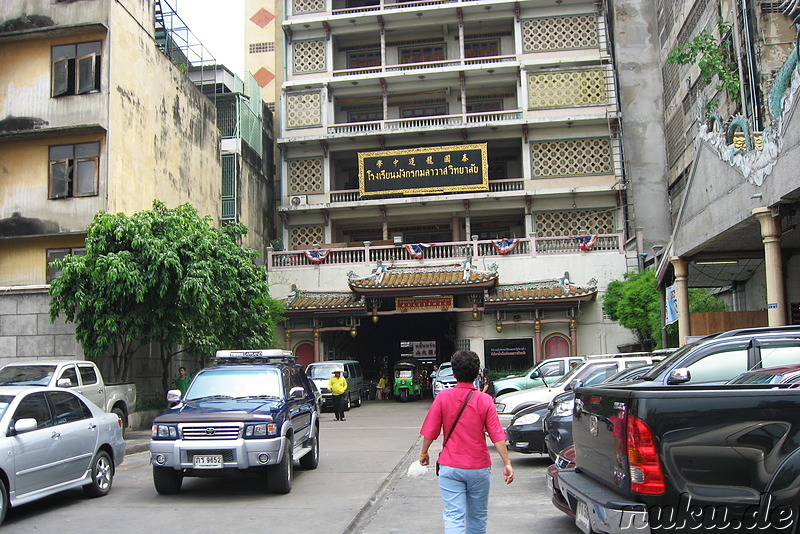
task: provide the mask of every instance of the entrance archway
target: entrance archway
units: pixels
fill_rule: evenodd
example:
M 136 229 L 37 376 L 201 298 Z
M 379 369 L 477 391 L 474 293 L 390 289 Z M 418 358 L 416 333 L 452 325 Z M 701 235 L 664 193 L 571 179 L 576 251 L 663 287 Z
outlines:
M 552 334 L 546 338 L 543 345 L 544 353 L 544 358 L 561 357 L 565 357 L 570 356 L 570 340 L 565 336 L 561 334 Z
M 314 344 L 307 342 L 301 342 L 296 345 L 294 349 L 294 353 L 297 359 L 297 363 L 303 367 L 314 361 Z

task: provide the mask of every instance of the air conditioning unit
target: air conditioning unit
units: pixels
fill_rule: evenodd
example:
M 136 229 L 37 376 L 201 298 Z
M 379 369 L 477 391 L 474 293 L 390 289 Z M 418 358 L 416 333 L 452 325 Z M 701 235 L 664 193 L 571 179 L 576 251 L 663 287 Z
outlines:
M 290 197 L 290 205 L 293 207 L 303 206 L 308 204 L 307 195 L 294 195 Z

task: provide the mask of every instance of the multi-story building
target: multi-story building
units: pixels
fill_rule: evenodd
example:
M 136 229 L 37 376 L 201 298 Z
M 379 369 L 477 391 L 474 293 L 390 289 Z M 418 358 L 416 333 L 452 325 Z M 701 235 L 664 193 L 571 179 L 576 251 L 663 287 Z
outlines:
M 798 163 L 796 109 L 800 78 L 797 71 L 797 23 L 800 7 L 796 1 L 758 1 L 699 0 L 682 3 L 657 1 L 654 25 L 658 30 L 659 55 L 662 72 L 669 191 L 674 231 L 664 246 L 659 272 L 664 287 L 671 286 L 676 297 L 681 343 L 690 335 L 699 335 L 740 325 L 763 325 L 800 324 L 800 291 L 797 280 L 800 234 L 794 231 L 798 215 Z M 670 62 L 667 55 L 677 46 L 691 42 L 703 32 L 712 36 L 720 49 L 728 52 L 729 66 L 741 82 L 739 91 L 728 92 L 718 86 L 718 76 L 706 82 L 696 64 L 682 65 Z M 727 299 L 731 313 L 690 322 L 687 287 L 707 287 Z
M 629 156 L 623 134 L 621 93 L 636 79 L 618 75 L 610 14 L 605 3 L 484 0 L 391 3 L 383 0 L 286 0 L 283 24 L 285 68 L 280 101 L 280 207 L 282 247 L 268 253 L 274 295 L 288 294 L 285 343 L 306 360 L 353 356 L 377 370 L 399 357 L 410 344 L 443 360 L 456 348 L 471 348 L 492 368 L 556 355 L 608 353 L 631 341 L 631 334 L 603 317 L 601 296 L 608 282 L 641 265 L 651 244 L 669 235 L 663 167 L 646 171 L 657 158 L 634 144 Z M 631 56 L 629 64 L 641 64 L 657 74 L 657 62 Z

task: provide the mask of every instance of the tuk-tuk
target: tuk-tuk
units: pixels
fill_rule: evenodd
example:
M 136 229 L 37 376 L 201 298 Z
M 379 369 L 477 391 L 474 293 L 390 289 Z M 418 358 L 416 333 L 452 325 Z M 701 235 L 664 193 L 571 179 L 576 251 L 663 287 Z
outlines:
M 421 375 L 421 366 L 419 361 L 415 358 L 405 358 L 398 361 L 394 366 L 394 382 L 393 391 L 395 399 L 401 402 L 406 402 L 411 398 L 422 398 L 423 392 L 423 385 Z

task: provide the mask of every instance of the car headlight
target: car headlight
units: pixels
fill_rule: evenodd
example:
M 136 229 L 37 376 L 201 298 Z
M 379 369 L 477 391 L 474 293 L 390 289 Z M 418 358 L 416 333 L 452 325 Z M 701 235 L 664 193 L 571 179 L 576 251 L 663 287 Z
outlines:
M 244 431 L 244 438 L 262 438 L 267 436 L 276 434 L 277 426 L 275 423 L 259 423 L 257 424 L 250 424 L 245 426 Z
M 566 416 L 572 414 L 574 407 L 574 398 L 559 402 L 554 406 L 553 411 L 554 416 Z
M 505 404 L 503 403 L 496 403 L 495 405 L 498 413 L 503 413 L 505 410 Z
M 155 438 L 164 439 L 178 439 L 178 430 L 177 425 L 173 424 L 153 424 L 151 433 L 151 437 Z
M 514 426 L 524 425 L 528 425 L 533 424 L 539 421 L 541 417 L 539 413 L 530 413 L 519 417 L 513 420 L 511 424 Z

